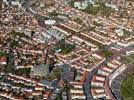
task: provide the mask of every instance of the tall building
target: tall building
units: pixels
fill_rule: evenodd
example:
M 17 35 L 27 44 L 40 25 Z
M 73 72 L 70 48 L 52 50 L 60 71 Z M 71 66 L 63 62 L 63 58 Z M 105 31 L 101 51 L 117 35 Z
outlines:
M 35 77 L 40 77 L 47 76 L 49 73 L 49 65 L 48 64 L 42 65 L 44 64 L 37 66 L 31 69 L 30 76 Z

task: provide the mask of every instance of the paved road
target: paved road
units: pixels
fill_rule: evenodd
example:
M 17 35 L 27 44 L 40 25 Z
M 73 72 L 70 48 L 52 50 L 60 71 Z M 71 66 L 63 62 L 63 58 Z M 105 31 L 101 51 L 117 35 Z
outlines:
M 88 73 L 87 77 L 83 86 L 84 91 L 86 96 L 86 100 L 93 100 L 93 98 L 90 91 L 90 86 L 89 86 L 91 82 L 92 78 L 97 72 L 99 67 L 100 67 L 106 63 L 106 60 L 104 60 L 99 64 L 92 70 L 90 70 L 92 71 Z M 110 59 L 109 58 L 109 60 L 110 60 Z

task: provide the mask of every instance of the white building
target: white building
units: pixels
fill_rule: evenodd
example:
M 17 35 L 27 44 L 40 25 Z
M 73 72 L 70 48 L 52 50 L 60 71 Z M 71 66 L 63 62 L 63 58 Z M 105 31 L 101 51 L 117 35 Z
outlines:
M 88 3 L 86 2 L 76 2 L 74 3 L 74 7 L 75 7 L 79 9 L 85 9 L 88 5 Z

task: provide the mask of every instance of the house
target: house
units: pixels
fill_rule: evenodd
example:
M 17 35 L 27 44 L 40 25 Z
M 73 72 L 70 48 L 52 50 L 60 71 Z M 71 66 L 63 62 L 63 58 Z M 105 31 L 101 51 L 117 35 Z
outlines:
M 0 57 L 0 64 L 5 65 L 7 64 L 7 60 L 5 56 L 1 56 L 3 57 Z

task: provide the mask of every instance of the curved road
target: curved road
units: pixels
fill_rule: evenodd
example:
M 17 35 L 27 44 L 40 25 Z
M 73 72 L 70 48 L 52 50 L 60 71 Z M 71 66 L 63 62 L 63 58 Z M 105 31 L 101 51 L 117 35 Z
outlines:
M 106 60 L 103 61 L 97 66 L 92 70 L 90 70 L 92 71 L 88 73 L 87 77 L 83 86 L 84 91 L 86 96 L 86 100 L 93 100 L 93 98 L 90 92 L 90 88 L 89 83 L 91 83 L 91 78 L 92 80 L 93 75 L 97 73 L 99 67 L 100 67 L 106 63 L 106 61 L 110 61 L 110 60 L 119 56 L 121 56 L 121 54 L 125 53 L 125 52 L 130 50 L 134 48 L 133 46 L 128 46 L 130 47 L 123 48 L 122 51 L 116 54 L 115 54 L 111 57 L 105 61 Z M 29 0 L 24 0 L 22 4 L 22 7 L 26 9 L 26 11 L 34 16 L 39 22 L 39 23 L 41 22 L 45 22 L 43 21 L 46 20 L 46 17 L 40 15 L 33 11 L 29 6 Z M 41 26 L 45 26 L 43 25 L 45 24 L 41 23 Z
M 97 66 L 90 72 L 89 72 L 87 77 L 83 86 L 86 97 L 86 100 L 93 100 L 93 98 L 90 91 L 90 86 L 89 85 L 91 82 L 92 78 L 97 72 L 99 67 L 100 67 L 106 63 L 107 62 L 111 60 L 112 59 L 119 57 L 127 51 L 129 51 L 133 49 L 134 49 L 134 48 L 133 44 L 132 46 L 125 47 L 119 52 L 118 52 L 111 57 L 106 60 L 107 61 L 104 61 Z M 110 89 L 110 91 L 111 91 L 111 90 Z

